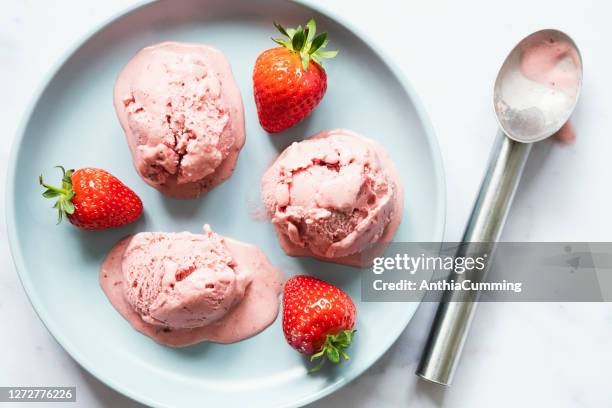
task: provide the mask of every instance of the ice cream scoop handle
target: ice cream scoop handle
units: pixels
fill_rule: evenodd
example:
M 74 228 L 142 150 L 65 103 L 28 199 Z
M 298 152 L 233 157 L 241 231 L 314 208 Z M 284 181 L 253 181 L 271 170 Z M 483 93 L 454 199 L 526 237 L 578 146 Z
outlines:
M 485 177 L 464 234 L 463 242 L 496 242 L 500 236 L 532 144 L 520 143 L 512 140 L 500 132 L 495 143 Z M 444 385 L 450 385 L 466 339 L 477 304 L 477 302 L 457 302 L 449 291 L 439 304 L 417 372 L 418 375 L 427 380 Z

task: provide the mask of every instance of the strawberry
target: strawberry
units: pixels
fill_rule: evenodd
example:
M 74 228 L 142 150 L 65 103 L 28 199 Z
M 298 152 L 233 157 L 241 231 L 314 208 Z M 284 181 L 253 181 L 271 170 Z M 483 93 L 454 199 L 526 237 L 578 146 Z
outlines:
M 300 25 L 297 29 L 285 28 L 277 23 L 273 23 L 276 27 L 287 39 L 280 38 L 272 39 L 282 47 L 268 49 L 260 54 L 256 61 L 253 74 L 254 93 L 260 124 L 267 132 L 274 133 L 282 131 L 293 126 L 309 115 L 322 99 L 327 89 L 327 77 L 321 62 L 323 58 L 334 58 L 339 51 L 323 51 L 328 42 L 326 33 L 322 33 L 316 36 L 316 22 L 311 18 L 303 29 Z
M 58 225 L 66 216 L 72 224 L 82 229 L 91 230 L 100 230 L 123 225 L 130 223 L 139 218 L 142 213 L 143 207 L 141 200 L 136 194 L 113 175 L 104 170 L 95 168 L 87 168 L 65 171 L 64 167 L 58 166 L 62 171 L 62 187 L 56 187 L 45 184 L 41 175 L 38 182 L 47 189 L 42 195 L 46 198 L 58 198 L 54 206 L 58 211 Z
M 336 363 L 340 362 L 340 356 L 347 360 L 349 359 L 344 350 L 350 346 L 353 338 L 356 312 L 354 304 L 348 295 L 340 289 L 331 284 L 316 278 L 302 275 L 290 278 L 286 283 L 283 292 L 283 331 L 288 344 L 299 352 L 311 356 L 309 360 L 313 361 L 320 358 L 321 360 L 311 371 L 318 371 L 327 360 Z

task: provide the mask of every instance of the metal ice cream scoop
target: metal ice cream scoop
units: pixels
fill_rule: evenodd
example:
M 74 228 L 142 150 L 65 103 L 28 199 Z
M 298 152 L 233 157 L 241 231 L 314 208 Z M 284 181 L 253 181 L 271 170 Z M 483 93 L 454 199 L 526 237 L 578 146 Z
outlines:
M 494 90 L 494 105 L 497 118 L 501 129 L 491 155 L 486 174 L 463 237 L 463 242 L 496 242 L 499 238 L 533 142 L 540 141 L 556 133 L 568 120 L 577 102 L 582 82 L 582 60 L 577 47 L 571 38 L 558 30 L 547 29 L 536 32 L 523 39 L 510 53 L 503 64 L 496 79 Z M 440 303 L 417 372 L 424 379 L 444 385 L 450 385 L 462 351 L 477 304 L 477 297 L 467 302 L 455 292 L 446 292 Z M 486 270 L 469 279 L 485 280 Z M 470 251 L 464 248 L 459 251 Z

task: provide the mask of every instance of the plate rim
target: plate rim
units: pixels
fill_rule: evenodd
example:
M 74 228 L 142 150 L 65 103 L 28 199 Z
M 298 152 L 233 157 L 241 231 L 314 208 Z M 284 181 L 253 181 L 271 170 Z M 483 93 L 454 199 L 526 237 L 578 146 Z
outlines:
M 38 297 L 26 268 L 17 238 L 14 200 L 17 165 L 17 158 L 21 150 L 26 129 L 39 100 L 58 72 L 70 58 L 78 52 L 85 43 L 119 19 L 152 3 L 157 0 L 139 0 L 113 13 L 72 42 L 51 65 L 37 85 L 22 114 L 19 126 L 13 138 L 9 155 L 7 177 L 7 186 L 5 200 L 5 219 L 7 227 L 9 248 L 18 277 L 30 303 L 36 314 L 47 330 L 68 355 L 84 369 L 107 386 L 133 400 L 151 406 L 159 407 L 164 405 L 115 381 L 113 378 L 100 373 L 90 359 L 80 353 L 55 325 Z M 286 0 L 325 16 L 341 26 L 359 39 L 376 55 L 384 62 L 400 83 L 412 102 L 427 139 L 429 151 L 433 159 L 434 177 L 436 181 L 436 192 L 439 197 L 437 216 L 437 224 L 432 229 L 438 241 L 443 239 L 445 230 L 447 211 L 447 194 L 444 165 L 438 139 L 428 114 L 415 89 L 399 67 L 389 55 L 376 46 L 377 42 L 339 14 L 316 4 L 311 4 L 304 0 Z M 414 316 L 419 306 L 418 304 L 414 310 L 386 339 L 382 354 L 365 360 L 360 368 L 350 371 L 339 381 L 333 383 L 310 395 L 279 406 L 284 408 L 297 407 L 314 402 L 338 390 L 348 384 L 369 369 L 398 339 Z

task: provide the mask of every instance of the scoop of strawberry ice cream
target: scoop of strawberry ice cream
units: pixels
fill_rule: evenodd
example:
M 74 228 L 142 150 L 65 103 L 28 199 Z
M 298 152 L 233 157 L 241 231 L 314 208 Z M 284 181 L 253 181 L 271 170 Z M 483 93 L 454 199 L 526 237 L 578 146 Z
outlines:
M 279 310 L 279 296 L 283 279 L 283 273 L 273 266 L 261 249 L 253 245 L 216 234 L 205 225 L 204 234 L 147 232 L 125 237 L 113 247 L 101 265 L 99 279 L 101 287 L 113 306 L 130 324 L 133 328 L 161 344 L 176 347 L 184 347 L 204 341 L 231 343 L 256 335 L 275 321 Z
M 245 138 L 242 100 L 228 61 L 220 51 L 206 45 L 166 42 L 143 48 L 128 62 L 116 81 L 114 92 L 114 103 L 117 114 L 128 141 L 136 169 L 145 181 L 165 194 L 180 198 L 190 198 L 195 197 L 220 183 L 231 175 Z
M 282 246 L 289 255 L 301 255 L 308 254 L 331 260 L 359 253 L 379 242 L 384 237 L 392 236 L 401 216 L 402 198 L 401 188 L 392 163 L 381 147 L 370 140 L 346 130 L 339 129 L 320 133 L 299 143 L 294 143 L 285 150 L 262 177 L 262 194 L 265 207 L 277 231 Z
M 146 323 L 177 329 L 202 327 L 211 324 L 224 316 L 241 301 L 251 280 L 250 272 L 239 268 L 221 237 L 205 226 L 204 234 L 147 232 L 136 234 L 131 240 L 123 256 L 122 264 L 124 293 L 127 301 Z

